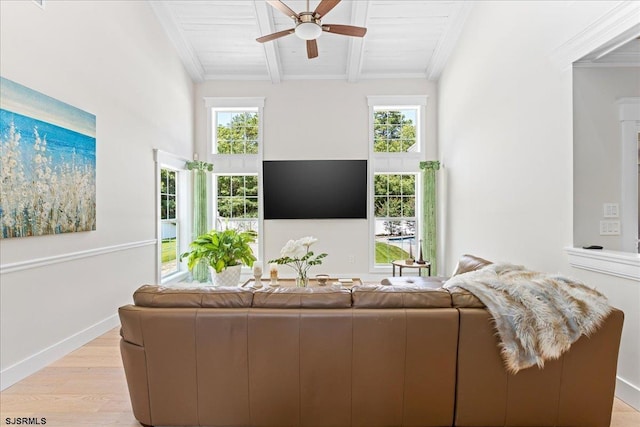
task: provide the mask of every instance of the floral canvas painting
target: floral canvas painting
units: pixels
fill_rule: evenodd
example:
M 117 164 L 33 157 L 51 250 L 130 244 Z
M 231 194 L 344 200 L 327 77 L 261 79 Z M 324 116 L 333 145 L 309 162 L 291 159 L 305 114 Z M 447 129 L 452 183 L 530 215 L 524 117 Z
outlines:
M 96 116 L 4 78 L 0 77 L 0 156 L 1 160 L 0 179 L 0 238 L 10 238 L 95 230 L 96 226 Z

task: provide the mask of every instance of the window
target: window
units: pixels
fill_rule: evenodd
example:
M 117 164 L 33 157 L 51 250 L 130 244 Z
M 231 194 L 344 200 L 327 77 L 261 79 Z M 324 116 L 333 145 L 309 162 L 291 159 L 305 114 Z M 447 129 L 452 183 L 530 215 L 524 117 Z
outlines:
M 219 154 L 258 154 L 258 111 L 253 109 L 240 111 L 226 110 L 214 110 L 215 136 L 215 152 Z
M 173 170 L 162 168 L 160 172 L 160 216 L 161 222 L 161 277 L 165 277 L 178 271 L 178 243 L 177 192 L 176 180 L 177 172 Z
M 252 247 L 255 256 L 260 260 L 262 252 L 260 209 L 260 186 L 262 151 L 261 137 L 262 133 L 261 118 L 265 98 L 205 98 L 205 105 L 209 108 L 210 130 L 210 152 L 211 160 L 214 165 L 213 208 L 214 228 L 221 230 L 228 228 L 244 231 L 249 230 L 256 232 L 258 237 Z
M 188 207 L 190 206 L 189 187 L 188 173 L 185 168 L 186 160 L 163 151 L 156 149 L 154 155 L 156 165 L 157 189 L 157 257 L 158 261 L 156 281 L 160 283 L 179 281 L 188 275 L 186 262 L 179 262 L 179 255 L 187 250 L 191 240 Z
M 374 152 L 379 153 L 412 152 L 420 151 L 417 139 L 417 125 L 418 107 L 408 108 L 374 107 Z
M 417 174 L 388 174 L 376 173 L 374 177 L 374 206 L 375 228 L 375 265 L 388 265 L 394 260 L 409 258 L 410 254 L 416 256 L 416 191 Z
M 420 214 L 421 187 L 420 161 L 424 160 L 425 153 L 424 144 L 424 121 L 427 96 L 368 96 L 370 116 L 370 182 L 372 198 L 370 207 L 373 219 L 370 223 L 370 265 L 373 270 L 390 269 L 391 261 L 405 259 L 412 255 L 415 259 L 419 258 Z
M 217 229 L 224 229 L 228 228 L 243 231 L 252 230 L 258 233 L 259 229 L 258 216 L 258 179 L 257 175 L 218 175 L 216 189 L 217 197 L 216 201 L 217 209 Z M 255 255 L 259 254 L 257 240 L 252 246 Z

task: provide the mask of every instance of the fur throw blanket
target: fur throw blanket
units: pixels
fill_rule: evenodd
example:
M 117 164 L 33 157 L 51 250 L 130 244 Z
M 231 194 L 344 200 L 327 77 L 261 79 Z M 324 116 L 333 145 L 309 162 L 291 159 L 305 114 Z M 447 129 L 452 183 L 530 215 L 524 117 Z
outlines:
M 483 302 L 493 317 L 500 341 L 501 353 L 508 371 L 515 373 L 522 369 L 535 365 L 542 368 L 545 360 L 557 359 L 583 334 L 587 336 L 595 331 L 611 310 L 605 296 L 581 283 L 563 276 L 530 271 L 521 266 L 506 264 L 491 264 L 481 269 L 456 276 L 447 281 L 443 287 L 448 288 L 461 288 L 470 292 Z

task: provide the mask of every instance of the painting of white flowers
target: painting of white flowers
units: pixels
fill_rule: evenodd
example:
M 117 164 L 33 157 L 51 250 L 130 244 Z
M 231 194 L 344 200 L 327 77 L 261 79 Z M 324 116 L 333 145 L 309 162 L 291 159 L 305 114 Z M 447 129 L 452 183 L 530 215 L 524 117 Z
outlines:
M 0 77 L 0 156 L 1 160 L 0 179 L 0 238 L 11 238 L 96 230 L 96 193 L 95 189 L 96 173 L 96 116 L 4 78 Z

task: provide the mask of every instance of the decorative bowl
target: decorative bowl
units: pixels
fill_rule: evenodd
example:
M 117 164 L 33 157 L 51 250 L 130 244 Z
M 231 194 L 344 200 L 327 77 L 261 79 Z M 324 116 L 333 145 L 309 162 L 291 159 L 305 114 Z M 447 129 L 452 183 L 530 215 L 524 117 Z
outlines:
M 316 274 L 316 279 L 318 282 L 319 286 L 325 286 L 327 281 L 328 280 L 330 276 L 326 274 L 318 274 L 317 276 Z

